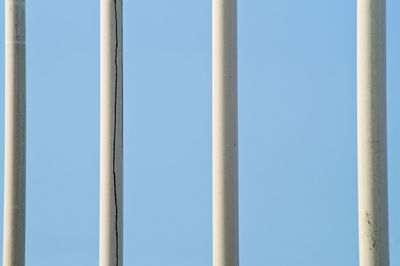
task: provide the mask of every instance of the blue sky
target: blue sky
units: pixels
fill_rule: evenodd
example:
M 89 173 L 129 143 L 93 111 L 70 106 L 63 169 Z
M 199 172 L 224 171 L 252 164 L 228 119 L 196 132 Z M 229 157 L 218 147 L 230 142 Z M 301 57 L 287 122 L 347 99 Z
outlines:
M 340 0 L 275 1 L 255 0 L 238 0 L 239 82 L 240 261 L 243 266 L 276 266 L 353 265 L 358 264 L 356 137 L 356 1 Z M 157 266 L 203 266 L 212 264 L 211 213 L 211 0 L 158 0 L 136 1 L 124 1 L 124 136 L 125 146 L 124 265 Z M 99 162 L 99 1 L 91 0 L 49 1 L 27 1 L 27 211 L 26 264 L 33 266 L 98 265 Z M 400 203 L 399 185 L 400 131 L 399 106 L 400 66 L 399 1 L 388 1 L 388 112 L 390 239 L 392 265 L 400 265 Z M 0 119 L 0 174 L 4 173 L 4 0 L 0 4 Z M 3 177 L 0 186 L 0 207 L 3 203 Z

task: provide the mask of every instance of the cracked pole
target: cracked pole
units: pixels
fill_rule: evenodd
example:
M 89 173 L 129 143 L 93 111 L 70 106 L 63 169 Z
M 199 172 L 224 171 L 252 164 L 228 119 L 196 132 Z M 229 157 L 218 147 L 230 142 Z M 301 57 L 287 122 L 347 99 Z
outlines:
M 212 120 L 213 180 L 212 184 L 213 188 L 213 266 L 239 266 L 238 243 L 238 158 L 237 81 L 237 5 L 236 0 L 212 0 L 212 66 L 213 70 L 212 91 Z
M 5 161 L 4 165 L 5 169 L 4 182 L 4 219 L 3 252 L 3 266 L 23 266 L 25 263 L 25 205 L 26 151 L 26 73 L 25 28 L 25 0 L 5 0 Z
M 123 60 L 123 41 L 122 36 L 123 32 L 122 23 L 122 0 L 100 0 L 101 19 L 100 34 L 101 42 L 100 46 L 101 54 L 101 95 L 100 148 L 100 227 L 99 266 L 123 266 Z
M 359 254 L 360 266 L 389 266 L 388 216 L 387 169 L 386 94 L 386 5 L 385 0 L 357 0 L 357 90 L 358 170 L 359 234 Z

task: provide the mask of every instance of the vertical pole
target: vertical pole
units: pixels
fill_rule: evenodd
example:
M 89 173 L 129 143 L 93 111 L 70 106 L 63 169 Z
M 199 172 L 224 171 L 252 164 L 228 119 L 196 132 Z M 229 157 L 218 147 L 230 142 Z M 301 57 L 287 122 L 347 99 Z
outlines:
M 212 0 L 212 66 L 213 70 L 212 93 L 212 111 L 213 176 L 213 266 L 239 266 L 238 243 L 238 158 L 237 81 L 237 5 L 236 0 Z
M 4 198 L 4 224 L 3 247 L 3 266 L 23 266 L 25 263 L 25 205 L 26 151 L 25 145 L 26 141 L 26 72 L 25 57 L 26 53 L 25 48 L 25 0 L 5 0 L 5 155 Z
M 386 0 L 358 0 L 357 5 L 357 90 L 358 146 L 358 191 L 359 213 L 359 252 L 360 266 L 389 266 L 388 216 L 387 171 L 386 106 Z
M 122 0 L 100 0 L 101 18 L 101 42 L 100 46 L 101 54 L 101 90 L 100 153 L 100 229 L 99 266 L 123 266 L 123 70 L 122 7 Z

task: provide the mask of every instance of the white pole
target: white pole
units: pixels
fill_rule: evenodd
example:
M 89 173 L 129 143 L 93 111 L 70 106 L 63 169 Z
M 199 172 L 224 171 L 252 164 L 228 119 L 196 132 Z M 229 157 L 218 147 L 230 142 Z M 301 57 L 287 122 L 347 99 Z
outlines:
M 99 266 L 123 266 L 123 64 L 122 13 L 122 0 L 101 0 L 101 46 L 101 101 L 100 164 L 100 231 Z
M 236 0 L 213 0 L 212 5 L 212 55 L 213 77 L 212 103 L 213 115 L 212 115 L 213 153 L 213 266 L 239 266 L 238 243 L 238 154 L 237 87 L 237 5 Z
M 3 247 L 3 266 L 23 266 L 25 263 L 25 201 L 26 155 L 25 150 L 26 136 L 25 132 L 26 124 L 26 97 L 25 32 L 25 0 L 5 0 L 5 162 L 4 191 L 4 224 Z
M 357 26 L 358 30 L 357 37 L 357 101 L 358 131 L 358 191 L 359 213 L 359 254 L 360 266 L 389 266 L 388 216 L 387 171 L 386 108 L 386 7 L 385 0 L 358 0 L 357 15 Z

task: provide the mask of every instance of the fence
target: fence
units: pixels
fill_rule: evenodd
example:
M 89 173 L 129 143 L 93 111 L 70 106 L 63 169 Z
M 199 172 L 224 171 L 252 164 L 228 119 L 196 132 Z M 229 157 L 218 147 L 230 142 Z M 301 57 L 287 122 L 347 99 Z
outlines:
M 360 266 L 389 266 L 387 187 L 386 108 L 386 0 L 358 0 L 358 10 L 357 84 L 359 204 L 359 230 Z M 232 266 L 239 265 L 238 246 L 238 158 L 237 115 L 237 11 L 236 0 L 213 0 L 212 5 L 213 91 L 212 95 L 213 127 L 213 266 Z M 101 0 L 101 80 L 100 209 L 100 266 L 122 265 L 123 251 L 122 241 L 123 237 L 123 138 L 123 93 L 122 0 Z M 25 112 L 26 69 L 25 62 L 25 0 L 5 0 L 6 53 L 5 84 L 5 177 L 4 210 L 4 249 L 3 266 L 19 266 L 25 264 Z

